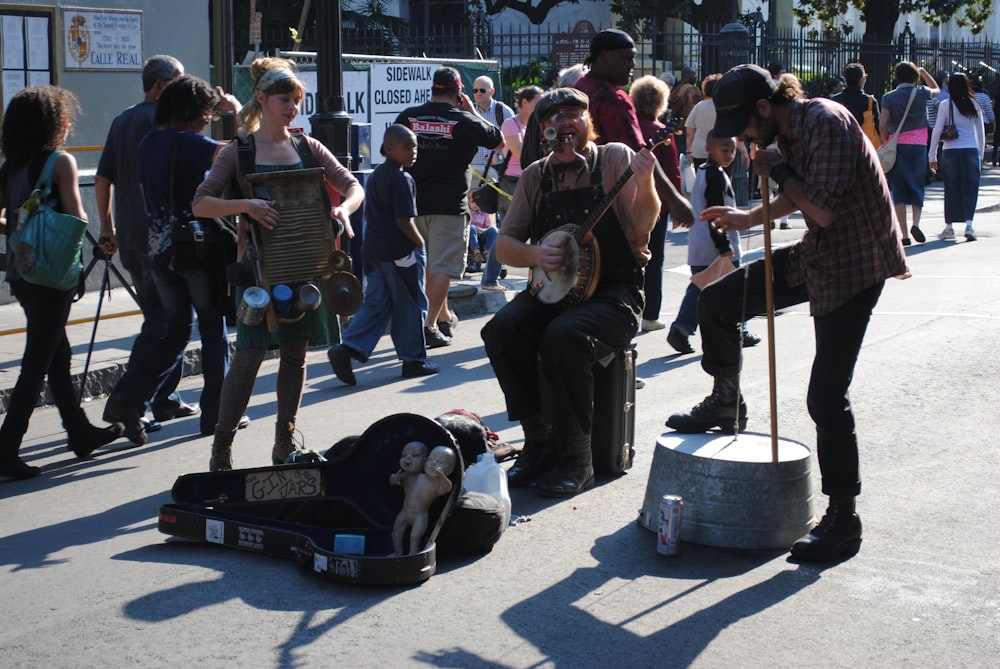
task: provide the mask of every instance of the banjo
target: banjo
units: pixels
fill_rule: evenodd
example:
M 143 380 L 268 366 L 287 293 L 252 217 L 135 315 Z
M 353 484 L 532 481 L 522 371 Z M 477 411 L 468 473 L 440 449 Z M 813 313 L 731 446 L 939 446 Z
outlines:
M 563 265 L 561 269 L 547 272 L 536 266 L 530 267 L 529 292 L 544 304 L 566 306 L 586 301 L 592 297 L 597 287 L 600 274 L 600 250 L 592 230 L 634 173 L 630 164 L 612 187 L 579 225 L 567 224 L 554 229 L 545 234 L 540 242 L 555 241 L 564 248 Z M 651 152 L 657 145 L 670 142 L 670 138 L 677 124 L 673 119 L 645 145 Z

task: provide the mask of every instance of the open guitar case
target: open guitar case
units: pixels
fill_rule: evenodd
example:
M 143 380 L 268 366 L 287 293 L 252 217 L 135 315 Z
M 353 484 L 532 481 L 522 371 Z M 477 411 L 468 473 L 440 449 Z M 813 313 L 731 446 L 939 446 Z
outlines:
M 350 448 L 327 462 L 294 464 L 179 476 L 172 489 L 173 503 L 160 506 L 158 529 L 166 534 L 292 559 L 322 576 L 340 582 L 382 585 L 413 585 L 427 580 L 436 570 L 436 537 L 462 491 L 464 464 L 453 436 L 436 421 L 413 414 L 394 414 L 372 424 Z M 442 444 L 454 448 L 457 462 L 450 476 L 452 490 L 432 503 L 422 551 L 393 557 L 392 525 L 403 504 L 403 487 L 389 485 L 390 475 L 398 471 L 402 446 L 413 440 L 425 442 L 429 448 Z

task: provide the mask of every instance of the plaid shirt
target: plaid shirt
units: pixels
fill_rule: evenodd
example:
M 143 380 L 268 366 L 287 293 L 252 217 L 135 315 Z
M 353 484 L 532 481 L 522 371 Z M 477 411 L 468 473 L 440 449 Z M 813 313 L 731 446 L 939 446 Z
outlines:
M 791 101 L 789 132 L 777 140 L 783 157 L 804 183 L 804 189 L 813 203 L 837 215 L 832 224 L 824 229 L 806 215 L 807 231 L 791 253 L 785 277 L 790 286 L 806 283 L 812 315 L 821 317 L 834 311 L 860 292 L 884 280 L 908 272 L 889 189 L 874 148 L 866 139 L 855 118 L 846 108 L 830 100 L 818 98 Z

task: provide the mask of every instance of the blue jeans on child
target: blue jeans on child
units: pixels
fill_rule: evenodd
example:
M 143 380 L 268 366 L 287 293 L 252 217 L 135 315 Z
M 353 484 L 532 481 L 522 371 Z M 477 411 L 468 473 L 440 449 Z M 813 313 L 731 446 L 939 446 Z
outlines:
M 365 278 L 364 301 L 361 308 L 352 318 L 342 337 L 342 343 L 356 360 L 366 363 L 389 324 L 390 333 L 398 358 L 404 362 L 427 360 L 424 333 L 424 327 L 428 306 L 425 290 L 425 277 L 427 257 L 425 247 L 414 250 L 415 263 L 408 267 L 399 267 L 392 261 L 365 260 Z

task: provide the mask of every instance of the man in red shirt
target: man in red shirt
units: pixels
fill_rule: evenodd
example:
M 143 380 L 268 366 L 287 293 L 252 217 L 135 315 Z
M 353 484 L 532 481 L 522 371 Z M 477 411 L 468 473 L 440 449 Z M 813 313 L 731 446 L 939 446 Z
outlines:
M 589 97 L 591 123 L 598 137 L 596 143 L 601 145 L 616 141 L 625 144 L 635 151 L 641 149 L 645 144 L 635 107 L 625 87 L 630 83 L 635 66 L 636 49 L 634 41 L 627 33 L 614 29 L 600 31 L 592 40 L 590 46 L 590 54 L 584 63 L 591 68 L 573 85 Z M 695 218 L 690 203 L 679 194 L 658 163 L 654 173 L 658 195 L 670 213 L 674 227 L 691 227 Z

